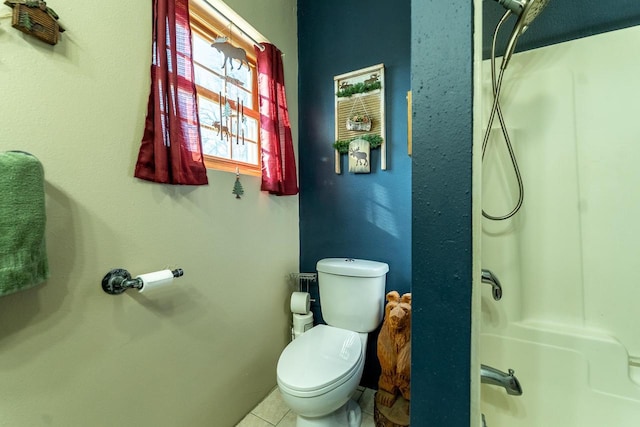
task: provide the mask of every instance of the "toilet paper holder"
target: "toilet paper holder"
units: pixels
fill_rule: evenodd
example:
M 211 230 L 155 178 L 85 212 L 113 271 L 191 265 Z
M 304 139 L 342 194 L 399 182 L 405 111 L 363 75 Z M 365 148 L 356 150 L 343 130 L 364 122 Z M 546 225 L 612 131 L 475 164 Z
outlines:
M 290 277 L 294 283 L 298 291 L 305 292 L 310 292 L 310 284 L 313 283 L 315 284 L 317 281 L 317 273 L 291 273 Z
M 132 278 L 131 274 L 125 269 L 117 268 L 109 271 L 102 279 L 102 289 L 107 293 L 111 295 L 117 295 L 122 293 L 129 289 L 133 288 L 141 290 L 144 284 L 142 279 L 138 277 Z M 182 277 L 184 273 L 180 267 L 171 271 L 174 278 Z

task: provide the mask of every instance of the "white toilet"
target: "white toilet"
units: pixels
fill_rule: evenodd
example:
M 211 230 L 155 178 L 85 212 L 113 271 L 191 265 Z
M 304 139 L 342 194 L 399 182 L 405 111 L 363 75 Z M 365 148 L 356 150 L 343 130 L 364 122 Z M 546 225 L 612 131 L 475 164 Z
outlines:
M 364 365 L 368 333 L 376 329 L 381 322 L 384 314 L 385 280 L 389 268 L 387 264 L 373 261 L 338 258 L 330 258 L 318 261 L 317 266 L 322 315 L 327 324 L 314 327 L 289 344 L 280 356 L 277 367 L 277 382 L 283 398 L 291 410 L 298 414 L 296 427 L 358 427 L 361 423 L 362 415 L 359 406 L 350 399 L 361 379 Z

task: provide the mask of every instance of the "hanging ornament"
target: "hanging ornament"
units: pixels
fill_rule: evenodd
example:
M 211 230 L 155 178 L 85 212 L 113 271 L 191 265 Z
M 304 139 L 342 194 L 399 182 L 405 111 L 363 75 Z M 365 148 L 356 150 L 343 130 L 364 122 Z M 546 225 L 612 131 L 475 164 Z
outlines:
M 221 141 L 223 140 L 223 136 L 229 141 L 232 137 L 230 125 L 231 108 L 226 95 L 223 97 L 221 92 L 219 92 L 220 99 L 219 108 L 219 113 L 221 118 L 220 123 L 220 127 L 217 131 Z M 214 128 L 216 127 L 214 122 Z
M 215 130 L 217 130 L 217 134 L 220 138 L 221 142 L 225 136 L 228 141 L 230 137 L 229 127 L 228 129 L 226 117 L 223 112 L 223 99 L 222 92 L 219 92 L 219 114 L 220 120 L 215 120 L 212 125 Z
M 227 98 L 225 96 L 225 100 L 223 113 L 223 117 L 228 118 L 232 117 L 232 108 Z
M 236 178 L 232 192 L 232 194 L 236 194 L 236 199 L 240 199 L 244 192 L 240 179 L 239 168 L 236 168 Z
M 235 115 L 236 119 L 236 130 L 235 128 L 236 136 L 236 144 L 239 144 L 240 140 L 240 126 L 241 128 L 240 119 L 240 102 L 239 97 L 237 97 L 236 102 L 236 111 Z
M 210 46 L 214 48 L 224 55 L 224 61 L 221 68 L 225 68 L 228 60 L 232 70 L 234 70 L 233 63 L 233 59 L 237 60 L 240 64 L 237 70 L 241 69 L 243 64 L 246 64 L 246 68 L 249 69 L 249 64 L 247 60 L 247 55 L 245 50 L 230 43 L 231 33 L 231 27 L 229 27 L 229 37 L 216 37 Z
M 246 122 L 246 118 L 244 114 L 244 106 L 243 101 L 240 101 L 240 110 L 241 122 L 242 124 L 241 129 L 242 145 L 246 144 L 245 143 L 245 132 Z

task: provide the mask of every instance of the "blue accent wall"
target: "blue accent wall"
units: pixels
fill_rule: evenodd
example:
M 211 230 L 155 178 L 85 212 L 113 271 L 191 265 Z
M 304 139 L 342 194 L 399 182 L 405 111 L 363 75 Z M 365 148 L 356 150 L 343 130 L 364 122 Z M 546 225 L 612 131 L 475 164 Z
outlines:
M 471 175 L 473 134 L 472 105 L 473 79 L 473 8 L 470 0 L 425 1 L 413 0 L 412 5 L 412 49 L 413 135 L 413 226 L 412 263 L 413 279 L 412 298 L 412 373 L 411 426 L 470 426 L 470 362 L 472 255 L 472 222 Z
M 345 257 L 367 259 L 389 263 L 386 289 L 409 293 L 411 287 L 411 161 L 407 151 L 407 113 L 406 94 L 410 87 L 410 1 L 370 0 L 366 2 L 335 0 L 298 0 L 299 71 L 299 118 L 300 244 L 300 271 L 313 272 L 319 259 L 330 257 Z M 334 173 L 334 76 L 354 71 L 382 63 L 385 67 L 387 170 L 380 169 L 380 150 L 371 150 L 371 174 L 353 174 L 348 172 L 347 156 L 342 155 L 342 175 Z M 379 371 L 375 349 L 377 335 L 373 333 L 369 340 L 363 385 L 376 388 Z M 313 304 L 315 318 L 321 320 L 319 305 Z M 313 296 L 317 298 L 317 290 L 312 290 Z

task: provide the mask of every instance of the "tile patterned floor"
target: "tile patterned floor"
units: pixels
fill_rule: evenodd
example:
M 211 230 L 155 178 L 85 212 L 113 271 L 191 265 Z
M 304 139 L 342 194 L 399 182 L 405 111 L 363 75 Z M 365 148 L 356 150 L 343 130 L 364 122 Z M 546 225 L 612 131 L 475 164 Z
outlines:
M 277 387 L 246 416 L 236 427 L 295 427 L 296 423 L 296 415 L 290 411 L 283 400 Z M 361 427 L 375 427 L 373 414 L 374 408 L 374 396 L 375 390 L 359 387 L 353 395 L 353 399 L 358 402 L 362 410 L 363 418 Z

